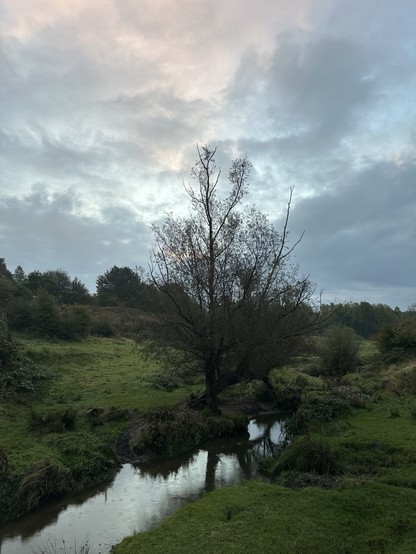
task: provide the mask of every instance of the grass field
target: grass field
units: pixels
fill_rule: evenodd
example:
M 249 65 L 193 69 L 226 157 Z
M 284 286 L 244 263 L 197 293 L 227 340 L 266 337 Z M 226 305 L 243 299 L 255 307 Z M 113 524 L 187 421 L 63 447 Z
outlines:
M 157 377 L 161 370 L 157 363 L 147 360 L 131 340 L 120 339 L 90 338 L 84 342 L 68 343 L 23 339 L 24 346 L 33 360 L 48 372 L 50 378 L 42 391 L 33 398 L 20 397 L 16 400 L 3 402 L 0 408 L 0 451 L 7 460 L 7 478 L 0 481 L 0 521 L 24 512 L 27 503 L 24 495 L 11 501 L 9 492 L 18 489 L 23 478 L 29 481 L 34 475 L 47 474 L 51 481 L 58 475 L 64 492 L 66 487 L 70 490 L 74 485 L 71 475 L 76 478 L 77 486 L 85 487 L 116 469 L 115 441 L 119 433 L 127 424 L 127 419 L 155 407 L 174 405 L 200 387 L 191 385 L 175 387 L 169 392 L 158 385 Z M 50 491 L 38 490 L 39 502 L 45 497 L 55 492 L 52 486 Z M 68 477 L 62 486 L 62 474 Z

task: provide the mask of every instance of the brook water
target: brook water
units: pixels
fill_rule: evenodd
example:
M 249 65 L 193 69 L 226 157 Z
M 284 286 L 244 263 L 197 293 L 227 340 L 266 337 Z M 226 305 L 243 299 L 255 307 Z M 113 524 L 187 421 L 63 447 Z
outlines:
M 55 501 L 18 520 L 0 528 L 0 554 L 39 554 L 45 551 L 49 554 L 56 551 L 73 552 L 75 545 L 79 548 L 88 541 L 95 554 L 107 554 L 113 545 L 134 532 L 149 530 L 184 505 L 195 500 L 204 493 L 224 486 L 237 484 L 256 475 L 258 460 L 276 451 L 282 436 L 282 423 L 277 417 L 268 415 L 250 420 L 247 433 L 225 440 L 210 441 L 191 454 L 172 460 L 165 460 L 134 466 L 126 463 L 111 482 L 84 493 L 65 497 Z

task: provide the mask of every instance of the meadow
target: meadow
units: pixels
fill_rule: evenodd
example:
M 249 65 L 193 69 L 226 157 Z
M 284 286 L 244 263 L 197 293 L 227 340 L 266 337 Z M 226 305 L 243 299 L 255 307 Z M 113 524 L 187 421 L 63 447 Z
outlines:
M 49 375 L 41 390 L 31 396 L 23 395 L 3 401 L 0 410 L 0 466 L 3 478 L 0 483 L 0 521 L 5 521 L 34 508 L 50 496 L 88 487 L 114 473 L 118 466 L 115 445 L 119 433 L 133 419 L 158 406 L 172 406 L 183 400 L 192 392 L 200 389 L 197 385 L 180 383 L 162 374 L 157 363 L 146 358 L 132 340 L 116 338 L 89 338 L 84 341 L 71 343 L 59 341 L 36 340 L 20 337 L 27 354 Z

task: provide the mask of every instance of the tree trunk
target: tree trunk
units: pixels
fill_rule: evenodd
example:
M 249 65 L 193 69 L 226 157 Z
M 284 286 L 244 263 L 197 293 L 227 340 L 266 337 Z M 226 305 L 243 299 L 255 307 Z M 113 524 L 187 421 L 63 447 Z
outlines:
M 218 406 L 216 375 L 216 369 L 214 365 L 209 365 L 205 370 L 206 399 L 207 406 L 212 413 L 217 414 L 221 414 Z

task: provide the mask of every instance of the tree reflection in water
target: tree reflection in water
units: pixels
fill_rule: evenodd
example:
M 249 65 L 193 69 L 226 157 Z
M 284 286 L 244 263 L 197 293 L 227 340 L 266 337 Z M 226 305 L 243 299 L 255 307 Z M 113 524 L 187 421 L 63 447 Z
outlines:
M 189 455 L 173 459 L 161 459 L 134 467 L 129 464 L 124 465 L 112 483 L 98 487 L 86 493 L 54 501 L 15 522 L 11 522 L 0 529 L 0 552 L 10 554 L 30 554 L 50 539 L 60 541 L 64 538 L 82 545 L 87 538 L 90 544 L 98 544 L 103 554 L 110 551 L 111 545 L 122 540 L 127 535 L 152 528 L 185 504 L 193 501 L 206 492 L 228 485 L 234 485 L 256 476 L 258 460 L 279 450 L 284 435 L 281 420 L 275 415 L 252 419 L 246 433 L 226 439 L 210 441 Z

